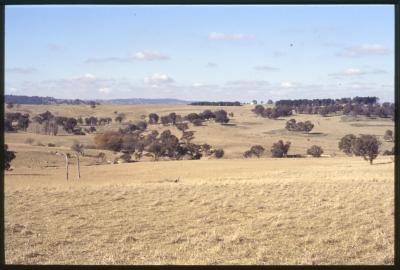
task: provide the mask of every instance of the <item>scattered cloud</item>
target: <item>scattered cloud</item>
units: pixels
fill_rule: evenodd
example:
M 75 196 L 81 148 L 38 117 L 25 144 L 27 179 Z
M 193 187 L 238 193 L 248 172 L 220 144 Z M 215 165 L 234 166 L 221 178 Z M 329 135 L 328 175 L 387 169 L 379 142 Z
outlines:
M 115 62 L 128 62 L 129 60 L 129 58 L 115 57 L 106 57 L 102 58 L 89 58 L 84 61 L 87 63 L 98 63 Z
M 27 68 L 21 67 L 17 67 L 13 68 L 8 68 L 6 69 L 6 73 L 18 74 L 23 75 L 28 75 L 36 72 L 37 70 L 37 69 L 30 67 L 25 67 Z
M 217 64 L 212 62 L 208 62 L 206 65 L 206 67 L 211 68 L 217 67 L 218 65 Z
M 98 93 L 99 92 L 103 94 L 109 94 L 111 90 L 110 88 L 105 87 L 103 88 L 98 89 Z
M 283 81 L 285 82 L 281 82 L 280 87 L 285 88 L 293 88 L 294 86 L 294 84 L 292 82 L 288 81 Z
M 269 66 L 263 65 L 259 66 L 255 66 L 254 69 L 260 71 L 276 71 L 280 69 L 278 68 Z
M 232 41 L 249 40 L 253 40 L 255 39 L 255 35 L 251 34 L 246 34 L 240 33 L 234 34 L 230 34 L 219 32 L 212 32 L 208 34 L 208 39 L 211 40 L 219 40 Z
M 145 51 L 141 51 L 122 57 L 108 56 L 110 57 L 89 58 L 84 61 L 87 63 L 97 63 L 116 62 L 120 62 L 141 61 L 145 61 L 168 60 L 171 58 L 170 57 L 157 51 L 147 50 L 143 50 Z
M 380 69 L 378 69 L 362 70 L 358 68 L 349 68 L 341 72 L 329 74 L 329 76 L 337 77 L 350 76 L 359 76 L 369 74 L 373 75 L 378 74 L 384 74 L 388 73 L 384 70 Z
M 160 85 L 163 85 L 173 83 L 174 81 L 172 78 L 165 74 L 155 73 L 151 75 L 144 78 L 144 82 L 149 85 L 156 87 Z
M 336 55 L 340 57 L 358 57 L 376 55 L 387 55 L 391 53 L 393 51 L 383 45 L 377 44 L 361 44 L 363 45 L 359 45 L 343 48 L 345 49 L 341 52 L 337 53 Z
M 168 56 L 161 53 L 157 51 L 146 50 L 144 51 L 137 52 L 131 55 L 130 57 L 136 60 L 145 61 L 164 60 L 168 60 L 169 58 Z

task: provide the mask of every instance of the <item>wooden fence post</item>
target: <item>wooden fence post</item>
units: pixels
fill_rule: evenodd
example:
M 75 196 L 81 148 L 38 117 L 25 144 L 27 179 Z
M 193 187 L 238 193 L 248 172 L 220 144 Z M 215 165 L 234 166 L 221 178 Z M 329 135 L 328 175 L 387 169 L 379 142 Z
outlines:
M 66 178 L 68 182 L 68 172 L 69 166 L 68 162 L 69 164 L 68 159 L 68 153 L 63 154 L 65 155 L 66 163 Z
M 80 164 L 79 157 L 79 153 L 76 153 L 77 163 L 77 169 L 78 175 L 78 179 L 80 179 Z

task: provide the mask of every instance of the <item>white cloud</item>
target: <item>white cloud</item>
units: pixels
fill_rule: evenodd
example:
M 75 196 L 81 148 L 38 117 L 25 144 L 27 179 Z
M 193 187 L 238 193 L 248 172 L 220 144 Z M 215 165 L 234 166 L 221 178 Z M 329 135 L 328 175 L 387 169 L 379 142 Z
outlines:
M 156 86 L 164 84 L 169 84 L 174 82 L 174 80 L 166 74 L 155 73 L 151 75 L 144 78 L 144 82 L 149 85 Z
M 255 36 L 251 34 L 244 34 L 240 33 L 234 34 L 229 34 L 218 32 L 212 32 L 208 34 L 208 39 L 211 40 L 226 40 L 230 41 L 249 40 L 254 40 L 255 38 Z
M 375 55 L 387 55 L 391 53 L 392 51 L 388 48 L 383 45 L 377 44 L 360 44 L 362 45 L 358 45 L 350 47 L 344 48 L 344 51 L 337 54 L 337 56 L 346 57 L 357 57 Z
M 141 51 L 134 53 L 133 53 L 127 56 L 121 57 L 110 56 L 106 57 L 92 57 L 85 60 L 86 63 L 97 63 L 116 62 L 120 62 L 141 61 L 151 61 L 162 60 L 166 60 L 170 59 L 170 57 L 157 51 L 149 50 L 143 50 L 145 51 Z
M 14 68 L 8 68 L 6 69 L 6 73 L 10 73 L 14 74 L 25 75 L 31 74 L 37 71 L 35 68 L 29 67 L 16 67 Z
M 369 74 L 384 74 L 388 73 L 384 70 L 380 69 L 372 69 L 362 70 L 358 68 L 349 68 L 343 71 L 342 72 L 329 74 L 329 76 L 339 77 L 346 76 L 359 76 Z
M 111 90 L 110 88 L 105 87 L 103 88 L 98 89 L 99 92 L 105 94 L 109 94 Z
M 169 58 L 169 57 L 157 51 L 154 51 L 147 50 L 143 51 L 137 52 L 131 55 L 130 57 L 136 60 L 145 61 L 164 60 L 170 59 Z
M 281 82 L 280 86 L 283 88 L 293 88 L 294 86 L 294 84 L 293 83 L 288 81 L 283 81 L 285 82 Z
M 346 69 L 343 74 L 346 75 L 351 75 L 349 76 L 357 75 L 361 75 L 365 73 L 360 70 L 361 69 L 355 68 L 348 68 L 350 69 Z
M 259 66 L 255 66 L 254 69 L 260 71 L 275 71 L 280 69 L 278 68 L 269 66 L 263 65 Z

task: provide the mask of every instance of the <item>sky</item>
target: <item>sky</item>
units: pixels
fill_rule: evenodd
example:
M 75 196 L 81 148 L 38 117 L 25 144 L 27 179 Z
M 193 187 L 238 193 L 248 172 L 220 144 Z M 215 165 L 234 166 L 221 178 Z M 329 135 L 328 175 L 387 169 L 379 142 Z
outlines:
M 289 5 L 187 6 L 47 6 L 5 6 L 5 94 L 46 96 L 73 99 L 154 98 L 176 98 L 185 100 L 230 101 L 248 102 L 254 99 L 260 101 L 303 98 L 335 98 L 361 96 L 377 96 L 382 101 L 394 101 L 394 5 L 388 5 Z

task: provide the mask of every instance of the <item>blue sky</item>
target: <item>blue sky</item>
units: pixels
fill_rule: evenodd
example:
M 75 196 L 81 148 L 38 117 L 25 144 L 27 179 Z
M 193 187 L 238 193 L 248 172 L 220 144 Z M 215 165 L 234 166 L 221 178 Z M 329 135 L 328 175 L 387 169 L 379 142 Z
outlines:
M 330 98 L 373 95 L 380 97 L 381 101 L 394 101 L 394 7 L 390 5 L 356 6 L 308 6 L 34 6 L 7 6 L 5 21 L 5 94 L 51 96 L 61 98 L 99 99 L 122 98 L 177 98 L 189 100 L 237 100 L 241 101 L 295 98 Z

